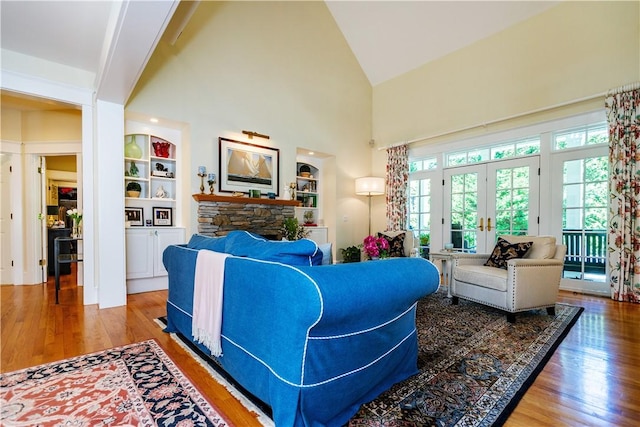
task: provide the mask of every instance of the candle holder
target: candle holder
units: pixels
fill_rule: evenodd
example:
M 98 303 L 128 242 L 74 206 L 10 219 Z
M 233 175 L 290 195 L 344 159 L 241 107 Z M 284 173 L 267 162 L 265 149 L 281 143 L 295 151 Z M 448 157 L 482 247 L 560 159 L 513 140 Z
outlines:
M 204 194 L 204 188 L 205 190 L 204 183 L 204 178 L 206 175 L 206 173 L 199 173 L 197 174 L 201 179 L 200 190 L 201 194 Z
M 213 180 L 209 180 L 207 181 L 209 185 L 210 194 L 213 195 L 214 193 L 214 185 L 216 182 L 214 178 Z

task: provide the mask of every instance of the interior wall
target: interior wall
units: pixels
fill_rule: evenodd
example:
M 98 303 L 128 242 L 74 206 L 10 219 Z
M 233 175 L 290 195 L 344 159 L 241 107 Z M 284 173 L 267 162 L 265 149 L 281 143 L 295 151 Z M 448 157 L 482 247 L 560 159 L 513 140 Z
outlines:
M 270 140 L 255 138 L 252 143 L 278 148 L 280 152 L 280 192 L 282 196 L 284 186 L 295 179 L 296 149 L 302 147 L 335 156 L 335 199 L 325 201 L 335 207 L 332 218 L 325 217 L 325 223 L 335 234 L 337 248 L 360 243 L 367 230 L 367 199 L 354 196 L 354 178 L 370 174 L 371 155 L 368 145 L 371 134 L 371 87 L 324 2 L 202 2 L 174 46 L 161 39 L 126 107 L 126 111 L 164 117 L 189 124 L 191 132 L 190 160 L 185 179 L 189 179 L 191 192 L 186 198 L 199 191 L 198 166 L 205 165 L 208 171 L 218 173 L 218 136 L 248 142 L 241 130 L 249 130 L 270 135 Z M 191 209 L 185 216 L 188 233 L 197 231 L 196 205 L 192 200 L 187 202 Z
M 81 112 L 78 110 L 58 110 L 52 111 L 44 110 L 42 111 L 26 111 L 22 113 L 22 137 L 24 142 L 28 142 L 53 141 L 57 142 L 64 141 L 81 141 Z
M 47 168 L 49 170 L 53 170 L 71 172 L 76 172 L 77 168 L 76 155 L 63 155 L 57 156 L 46 156 Z
M 640 79 L 640 2 L 564 2 L 535 17 L 373 88 L 373 119 L 374 139 L 382 146 L 448 132 L 576 100 L 585 101 L 495 125 L 480 126 L 469 131 L 418 142 L 412 145 L 427 144 L 487 133 L 510 127 L 520 126 L 604 107 L 604 97 L 585 99 Z M 387 155 L 379 151 L 374 159 L 374 170 L 384 170 Z
M 2 141 L 12 141 L 17 142 L 22 141 L 21 123 L 22 119 L 21 112 L 14 109 L 1 108 L 0 123 L 0 133 Z

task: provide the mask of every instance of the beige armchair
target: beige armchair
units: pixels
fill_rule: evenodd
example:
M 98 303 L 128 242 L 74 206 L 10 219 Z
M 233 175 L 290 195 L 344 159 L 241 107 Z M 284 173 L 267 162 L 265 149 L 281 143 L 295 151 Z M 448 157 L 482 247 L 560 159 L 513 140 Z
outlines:
M 545 307 L 550 315 L 555 315 L 555 307 L 566 251 L 566 245 L 557 245 L 555 237 L 549 236 L 500 236 L 510 243 L 534 242 L 523 258 L 511 259 L 507 261 L 507 269 L 484 266 L 490 254 L 479 254 L 457 253 L 452 256 L 452 271 L 451 286 L 452 304 L 458 304 L 458 297 L 507 311 L 507 320 L 511 323 L 515 322 L 515 313 Z

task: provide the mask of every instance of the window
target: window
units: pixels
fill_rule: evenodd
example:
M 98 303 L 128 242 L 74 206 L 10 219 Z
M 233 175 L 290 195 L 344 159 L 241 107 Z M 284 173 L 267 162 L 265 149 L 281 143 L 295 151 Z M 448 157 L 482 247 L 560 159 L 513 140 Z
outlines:
M 420 238 L 421 256 L 428 256 L 428 248 L 424 248 L 428 245 L 430 240 L 432 199 L 431 192 L 431 179 L 425 178 L 423 179 L 410 179 L 409 184 L 409 229 L 413 230 L 415 237 Z
M 491 146 L 480 148 L 475 148 L 465 151 L 449 153 L 445 155 L 445 166 L 452 167 L 483 162 L 531 155 L 540 153 L 540 137 L 536 136 L 512 141 L 498 143 Z
M 579 147 L 608 143 L 608 129 L 606 123 L 601 123 L 599 124 L 566 130 L 561 131 L 554 133 L 553 142 L 554 140 L 553 148 L 555 151 Z
M 422 159 L 410 161 L 409 168 L 409 172 L 412 173 L 422 171 L 432 170 L 437 169 L 438 161 L 437 163 L 437 158 L 433 157 Z
M 408 228 L 414 232 L 415 237 L 419 239 L 420 251 L 420 255 L 428 258 L 432 216 L 431 218 L 432 206 L 432 182 L 436 181 L 431 178 L 438 165 L 437 158 L 431 157 L 412 161 L 411 160 L 410 165 L 409 194 L 408 201 Z

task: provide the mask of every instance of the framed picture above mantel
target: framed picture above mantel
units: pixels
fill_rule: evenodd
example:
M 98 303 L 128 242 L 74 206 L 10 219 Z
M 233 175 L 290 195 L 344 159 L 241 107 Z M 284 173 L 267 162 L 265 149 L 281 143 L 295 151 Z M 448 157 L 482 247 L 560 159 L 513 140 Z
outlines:
M 279 149 L 219 137 L 219 168 L 220 176 L 219 181 L 219 192 L 239 192 L 248 193 L 252 190 L 260 190 L 261 194 L 274 193 L 279 196 Z

